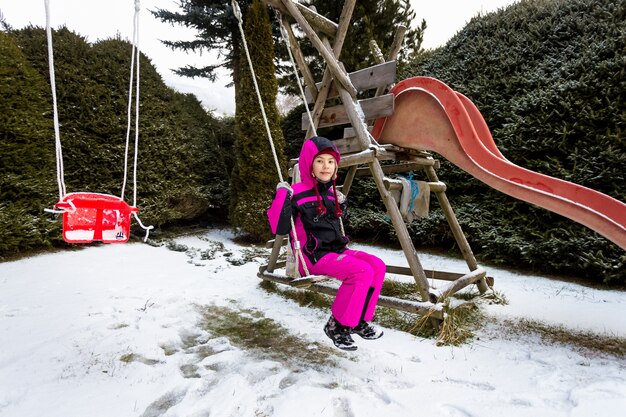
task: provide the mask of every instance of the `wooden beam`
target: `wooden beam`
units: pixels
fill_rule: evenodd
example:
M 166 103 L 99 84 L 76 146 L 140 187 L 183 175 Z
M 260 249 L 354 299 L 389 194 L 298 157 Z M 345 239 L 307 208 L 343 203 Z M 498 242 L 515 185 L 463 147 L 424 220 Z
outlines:
M 309 67 L 299 46 L 299 43 L 295 35 L 291 26 L 283 16 L 282 23 L 288 38 L 290 47 L 293 55 L 298 67 L 304 78 L 306 91 L 309 91 L 310 96 L 314 96 L 314 101 L 317 96 L 318 92 L 313 75 Z
M 473 271 L 451 282 L 444 287 L 439 290 L 439 294 L 438 301 L 442 301 L 451 295 L 455 293 L 469 285 L 481 280 L 483 281 L 485 280 L 486 272 L 483 268 L 479 267 Z M 479 291 L 482 293 L 484 291 Z
M 373 39 L 369 41 L 370 50 L 374 57 L 374 61 L 380 64 L 381 63 L 385 62 L 385 59 L 383 54 L 377 42 Z
M 387 60 L 390 61 L 396 61 L 400 49 L 403 43 L 404 37 L 407 29 L 404 25 L 399 25 L 396 30 L 389 53 Z M 376 62 L 383 63 L 385 60 L 382 53 L 376 42 L 373 39 L 370 43 L 370 47 L 375 57 Z M 391 82 L 386 86 L 382 85 L 378 87 L 376 91 L 375 96 L 381 95 L 384 91 L 387 86 L 392 86 L 395 81 Z
M 446 184 L 442 182 L 427 182 L 431 192 L 446 192 Z M 385 185 L 388 190 L 403 190 L 403 185 L 395 182 L 389 181 L 386 177 L 384 180 Z M 386 174 L 389 172 L 385 172 Z
M 362 109 L 364 115 L 368 118 L 376 118 L 388 116 L 393 114 L 394 97 L 391 93 L 383 96 L 358 101 Z M 338 105 L 333 107 L 324 109 L 320 117 L 318 128 L 351 123 L 346 105 Z M 302 130 L 308 130 L 310 123 L 307 114 L 303 112 L 302 117 Z
M 480 269 L 469 244 L 463 232 L 456 216 L 445 193 L 435 193 L 440 206 L 449 225 L 461 252 L 470 270 L 473 271 Z M 433 182 L 440 182 L 433 167 L 426 167 L 426 173 L 429 180 Z M 487 292 L 488 288 L 483 274 L 477 285 L 480 292 L 482 293 Z M 451 291 L 455 288 L 454 286 Z
M 396 81 L 396 77 L 397 65 L 396 61 L 389 61 L 356 71 L 349 74 L 348 75 L 353 85 L 357 91 L 364 91 L 378 87 L 382 85 L 386 86 Z M 337 97 L 339 93 L 332 82 L 327 98 Z M 313 102 L 313 98 L 310 90 L 307 88 L 305 95 L 307 99 L 307 102 Z M 321 82 L 316 84 L 316 91 L 321 87 L 322 83 Z
M 355 174 L 357 170 L 357 166 L 353 164 L 349 169 L 344 180 L 344 182 L 341 187 L 341 191 L 344 195 L 348 195 L 354 180 Z
M 399 25 L 396 30 L 392 44 L 390 48 L 389 54 L 387 58 L 389 60 L 396 60 L 399 52 L 402 46 L 407 29 L 408 28 L 402 25 Z
M 383 165 L 382 168 L 385 175 L 419 170 L 424 169 L 425 166 L 429 166 L 421 162 L 409 161 L 411 162 L 407 162 L 391 165 Z M 370 168 L 358 168 L 355 174 L 356 177 L 360 177 L 371 176 Z M 429 163 L 429 160 L 424 160 L 423 162 Z
M 351 137 L 333 140 L 333 142 L 337 147 L 339 152 L 343 157 L 349 154 L 361 151 L 360 150 L 360 145 L 357 138 L 354 136 Z
M 443 308 L 443 304 L 434 304 L 430 302 L 420 302 L 409 300 L 405 300 L 393 297 L 385 296 L 380 296 L 377 305 L 390 308 L 397 310 L 423 315 L 428 315 L 439 320 L 443 320 L 444 316 Z M 258 277 L 264 280 L 286 285 L 290 285 L 292 279 L 282 275 L 265 271 L 263 266 L 259 270 Z M 326 285 L 314 284 L 307 288 L 307 290 L 316 292 L 332 296 L 336 296 L 337 289 Z
M 357 0 L 345 0 L 340 18 L 338 30 L 332 50 L 337 60 L 340 56 L 352 15 Z M 328 66 L 326 66 L 322 79 L 322 85 L 319 89 L 318 96 L 315 102 L 313 113 L 314 124 L 317 126 L 326 102 L 332 79 L 332 74 Z M 311 137 L 315 130 L 314 126 L 311 126 L 307 131 L 305 138 Z M 325 37 L 326 42 L 328 42 Z
M 308 8 L 304 4 L 296 3 L 297 8 L 307 21 L 315 30 L 333 38 L 335 38 L 338 30 L 338 25 L 325 17 Z M 284 14 L 290 14 L 287 9 L 280 0 L 266 0 L 267 3 L 275 9 Z
M 335 80 L 341 84 L 354 97 L 356 96 L 357 92 L 345 72 L 340 66 L 332 50 L 328 49 L 323 43 L 315 31 L 304 17 L 292 0 L 281 0 L 289 12 L 296 20 L 313 45 L 323 57 Z
M 270 257 L 268 261 L 267 270 L 271 272 L 275 269 L 278 257 L 280 253 L 280 250 L 283 245 L 283 236 L 285 239 L 285 244 L 287 236 L 277 235 L 273 243 L 272 248 L 272 252 L 270 253 Z

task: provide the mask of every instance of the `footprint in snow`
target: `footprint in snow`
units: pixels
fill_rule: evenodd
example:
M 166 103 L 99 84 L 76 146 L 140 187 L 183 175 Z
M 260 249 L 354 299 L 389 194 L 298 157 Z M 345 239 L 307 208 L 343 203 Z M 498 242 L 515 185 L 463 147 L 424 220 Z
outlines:
M 440 407 L 443 412 L 442 416 L 451 417 L 473 417 L 473 415 L 463 408 L 459 406 L 448 404 L 444 404 L 440 406 Z
M 335 398 L 333 401 L 333 417 L 355 417 L 355 415 L 351 409 L 349 400 L 346 398 Z

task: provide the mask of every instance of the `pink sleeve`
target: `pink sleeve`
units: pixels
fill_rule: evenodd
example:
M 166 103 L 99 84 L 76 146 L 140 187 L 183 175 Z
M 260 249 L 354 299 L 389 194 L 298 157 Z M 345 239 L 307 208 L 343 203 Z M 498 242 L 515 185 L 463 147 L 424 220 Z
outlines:
M 281 188 L 277 190 L 276 195 L 270 207 L 267 211 L 267 214 L 271 230 L 273 234 L 288 234 L 291 224 L 291 196 L 286 188 Z

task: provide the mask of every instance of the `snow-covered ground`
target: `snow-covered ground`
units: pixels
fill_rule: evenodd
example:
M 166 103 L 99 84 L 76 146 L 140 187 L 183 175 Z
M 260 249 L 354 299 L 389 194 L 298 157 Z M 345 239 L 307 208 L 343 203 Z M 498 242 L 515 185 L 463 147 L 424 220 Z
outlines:
M 502 335 L 502 325 L 488 325 L 478 331 L 475 340 L 460 347 L 437 347 L 433 339 L 423 339 L 387 328 L 383 338 L 376 341 L 357 340 L 360 349 L 351 354 L 334 349 L 322 330 L 329 313 L 298 304 L 259 288 L 258 262 L 236 262 L 250 254 L 248 247 L 235 244 L 229 231 L 212 231 L 175 240 L 191 248 L 187 253 L 141 244 L 95 246 L 84 250 L 49 254 L 0 264 L 0 417 L 249 416 L 394 416 L 463 417 L 622 416 L 626 407 L 626 360 L 558 345 L 543 344 L 537 335 Z M 626 338 L 626 292 L 596 290 L 569 283 L 488 268 L 498 291 L 507 297 L 509 305 L 481 305 L 486 313 L 500 323 L 505 319 L 527 319 Z M 251 337 L 262 335 L 262 324 L 275 328 L 283 347 L 241 342 L 228 328 L 231 323 Z M 426 268 L 453 271 L 467 271 L 462 261 L 429 255 L 419 257 Z M 402 252 L 368 247 L 391 264 L 404 265 Z

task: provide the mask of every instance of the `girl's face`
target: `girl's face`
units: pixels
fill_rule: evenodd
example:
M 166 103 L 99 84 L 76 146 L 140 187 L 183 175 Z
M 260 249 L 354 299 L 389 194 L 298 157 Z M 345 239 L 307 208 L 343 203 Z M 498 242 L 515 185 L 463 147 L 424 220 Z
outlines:
M 324 183 L 330 181 L 334 177 L 337 168 L 335 159 L 332 155 L 328 154 L 320 154 L 314 158 L 312 169 L 314 177 Z

